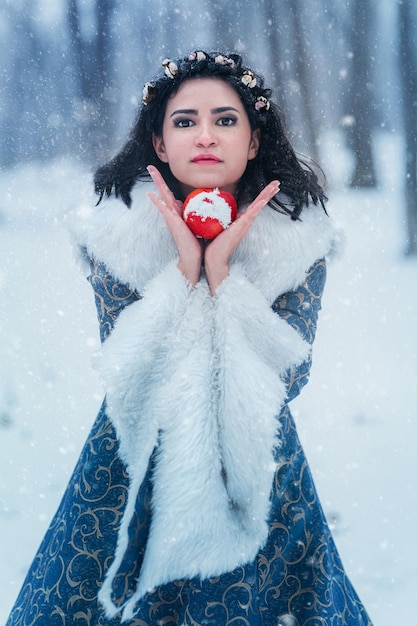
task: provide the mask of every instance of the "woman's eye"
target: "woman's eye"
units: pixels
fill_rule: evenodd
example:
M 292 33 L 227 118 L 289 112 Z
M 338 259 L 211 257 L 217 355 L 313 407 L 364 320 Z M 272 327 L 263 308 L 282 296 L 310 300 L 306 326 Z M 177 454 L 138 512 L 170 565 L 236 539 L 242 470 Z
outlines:
M 194 123 L 193 121 L 189 119 L 184 118 L 182 119 L 176 119 L 174 123 L 176 127 L 182 128 L 186 128 L 191 127 Z
M 223 117 L 218 120 L 218 125 L 223 126 L 231 126 L 235 124 L 237 120 L 236 119 L 235 117 Z

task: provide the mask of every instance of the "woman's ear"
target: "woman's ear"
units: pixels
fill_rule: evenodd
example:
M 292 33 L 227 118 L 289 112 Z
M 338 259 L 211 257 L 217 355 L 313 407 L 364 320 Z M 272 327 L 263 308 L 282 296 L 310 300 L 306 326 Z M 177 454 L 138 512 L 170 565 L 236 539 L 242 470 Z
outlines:
M 164 142 L 162 137 L 159 137 L 154 134 L 152 136 L 152 141 L 155 152 L 158 157 L 162 162 L 167 163 L 168 163 L 168 160 L 165 148 Z
M 261 132 L 259 128 L 252 131 L 251 139 L 249 147 L 248 156 L 248 160 L 252 160 L 253 159 L 257 156 L 259 149 L 261 137 Z

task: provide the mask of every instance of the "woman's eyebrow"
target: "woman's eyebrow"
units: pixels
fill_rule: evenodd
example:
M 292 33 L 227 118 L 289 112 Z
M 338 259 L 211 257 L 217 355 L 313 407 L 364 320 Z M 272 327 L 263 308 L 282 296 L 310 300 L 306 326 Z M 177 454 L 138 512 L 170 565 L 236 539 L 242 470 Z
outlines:
M 171 117 L 172 117 L 179 114 L 184 115 L 198 115 L 198 110 L 194 109 L 180 109 L 173 111 L 170 116 Z M 218 114 L 230 111 L 234 111 L 238 113 L 239 111 L 235 107 L 231 106 L 224 106 L 222 107 L 217 107 L 213 109 L 211 109 L 211 113 L 214 114 Z
M 198 111 L 194 109 L 178 109 L 171 113 L 170 117 L 173 117 L 174 115 L 181 114 L 185 115 L 184 114 L 188 115 L 192 114 L 193 115 L 197 115 L 198 113 Z
M 235 108 L 231 106 L 222 106 L 224 107 L 220 107 L 212 109 L 211 108 L 211 113 L 214 114 L 225 113 L 223 112 L 232 111 L 239 112 L 238 109 Z

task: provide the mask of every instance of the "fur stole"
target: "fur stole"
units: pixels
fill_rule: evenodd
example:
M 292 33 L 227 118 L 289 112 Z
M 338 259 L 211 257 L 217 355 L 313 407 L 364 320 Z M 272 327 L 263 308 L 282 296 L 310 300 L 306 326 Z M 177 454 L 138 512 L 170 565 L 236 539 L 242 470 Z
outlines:
M 139 292 L 144 297 L 122 311 L 96 362 L 105 386 L 108 413 L 115 425 L 120 442 L 120 452 L 130 475 L 129 497 L 119 533 L 115 556 L 98 597 L 110 618 L 120 611 L 111 600 L 112 584 L 127 548 L 128 528 L 134 513 L 136 497 L 154 450 L 152 521 L 136 591 L 123 607 L 123 621 L 133 617 L 135 604 L 153 587 L 181 578 L 218 576 L 254 559 L 267 538 L 270 495 L 275 470 L 274 451 L 279 441 L 277 416 L 287 398 L 283 377 L 307 358 L 311 347 L 269 307 L 276 297 L 301 285 L 310 266 L 329 251 L 335 234 L 334 225 L 321 208 L 311 206 L 302 213 L 302 221 L 295 222 L 267 207 L 258 215 L 249 233 L 232 257 L 230 274 L 218 290 L 216 297 L 211 297 L 204 277 L 193 291 L 177 268 L 177 251 L 162 217 L 145 193 L 154 186 L 148 182 L 134 188 L 131 210 L 116 198 L 105 200 L 97 207 L 83 206 L 69 218 L 71 230 L 88 255 L 104 262 L 113 276 Z

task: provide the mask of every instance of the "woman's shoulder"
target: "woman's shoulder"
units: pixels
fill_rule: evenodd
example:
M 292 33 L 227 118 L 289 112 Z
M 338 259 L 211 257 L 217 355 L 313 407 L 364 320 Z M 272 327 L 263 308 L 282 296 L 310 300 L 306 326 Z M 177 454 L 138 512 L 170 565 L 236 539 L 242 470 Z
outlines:
M 132 203 L 130 207 L 125 204 L 120 195 L 116 196 L 113 190 L 110 195 L 104 194 L 101 197 L 94 192 L 94 187 L 91 179 L 89 186 L 83 185 L 84 188 L 81 194 L 82 198 L 81 202 L 76 206 L 71 209 L 68 215 L 69 220 L 88 223 L 88 221 L 100 218 L 105 218 L 105 213 L 111 215 L 115 213 L 119 215 L 128 211 L 132 213 L 136 214 L 141 210 L 146 210 L 148 206 L 151 202 L 148 196 L 148 192 L 157 190 L 153 182 L 141 181 L 136 183 L 131 191 Z
M 155 220 L 161 222 L 158 218 L 159 213 L 148 196 L 148 192 L 156 190 L 153 183 L 137 183 L 132 191 L 132 205 L 128 208 L 120 197 L 116 197 L 113 192 L 110 196 L 105 195 L 99 200 L 98 196 L 92 191 L 84 194 L 84 199 L 66 215 L 65 221 L 68 229 L 79 243 L 87 247 L 92 244 L 110 236 L 113 241 L 119 237 L 124 237 L 132 236 L 132 230 L 137 231 L 138 225 L 143 221 Z
M 67 216 L 67 226 L 76 244 L 83 249 L 88 257 L 104 263 L 114 277 L 130 284 L 140 290 L 143 286 L 143 281 L 160 269 L 161 263 L 171 260 L 175 251 L 171 236 L 161 215 L 148 196 L 148 192 L 155 190 L 153 183 L 136 183 L 132 191 L 132 203 L 129 209 L 122 200 L 113 196 L 105 197 L 97 204 L 97 197 L 94 203 L 90 197 Z M 138 268 L 142 269 L 139 276 Z
M 300 219 L 293 221 L 289 216 L 279 212 L 267 205 L 256 218 L 248 234 L 234 253 L 232 261 L 241 264 L 252 281 L 258 284 L 267 299 L 271 301 L 280 294 L 293 289 L 300 285 L 305 279 L 307 272 L 316 261 L 325 257 L 333 250 L 338 236 L 339 230 L 333 219 L 319 206 L 312 204 L 303 210 Z

